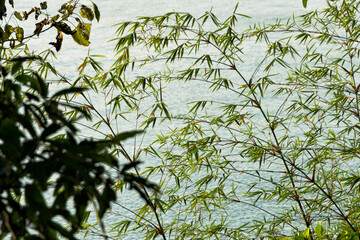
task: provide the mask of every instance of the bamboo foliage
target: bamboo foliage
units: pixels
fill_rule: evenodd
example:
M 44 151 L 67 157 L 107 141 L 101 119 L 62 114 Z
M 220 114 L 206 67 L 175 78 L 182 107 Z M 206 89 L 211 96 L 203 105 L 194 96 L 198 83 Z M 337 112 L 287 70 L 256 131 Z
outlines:
M 126 22 L 118 24 L 115 52 L 118 57 L 109 73 L 114 77 L 108 79 L 111 93 L 115 95 L 109 103 L 112 107 L 125 105 L 130 109 L 136 110 L 140 128 L 151 132 L 155 126 L 170 126 L 159 133 L 153 143 L 146 147 L 138 148 L 136 158 L 157 159 L 158 164 L 149 164 L 142 174 L 159 183 L 162 194 L 149 196 L 149 204 L 138 210 L 132 219 L 114 224 L 113 232 L 123 234 L 132 230 L 141 231 L 148 240 L 160 235 L 164 239 L 234 239 L 252 237 L 311 239 L 359 239 L 359 216 L 358 195 L 359 103 L 358 62 L 359 54 L 358 1 L 328 1 L 326 8 L 272 24 L 255 24 L 246 28 L 243 23 L 250 17 L 240 14 L 237 6 L 231 16 L 223 20 L 219 19 L 210 11 L 199 17 L 195 17 L 187 13 L 171 12 L 161 16 L 140 18 L 135 22 Z M 177 105 L 169 100 L 174 93 L 172 87 L 181 85 L 191 98 L 180 112 Z M 127 72 L 138 67 L 143 70 L 141 78 L 128 77 Z M 130 54 L 140 49 L 147 50 L 147 55 Z M 247 209 L 255 214 L 246 215 L 242 209 Z M 151 67 L 159 64 L 164 67 L 155 70 Z
M 91 234 L 113 239 L 125 237 L 147 239 L 328 239 L 359 239 L 359 122 L 360 118 L 359 101 L 359 7 L 360 2 L 355 0 L 331 0 L 323 10 L 310 11 L 300 16 L 264 24 L 249 24 L 251 17 L 242 14 L 239 4 L 228 18 L 220 19 L 211 10 L 198 17 L 188 13 L 174 12 L 117 24 L 115 47 L 116 58 L 107 70 L 98 59 L 105 56 L 88 54 L 78 68 L 77 77 L 72 80 L 59 72 L 49 59 L 56 56 L 51 49 L 38 54 L 35 62 L 25 48 L 24 53 L 28 54 L 27 67 L 10 66 L 20 72 L 34 71 L 46 80 L 51 76 L 60 79 L 59 83 L 70 85 L 71 89 L 54 97 L 64 109 L 67 119 L 91 131 L 86 133 L 102 140 L 115 142 L 111 154 L 125 166 L 122 179 L 116 180 L 113 188 L 119 197 L 109 213 L 106 228 L 100 222 L 83 224 L 84 237 Z M 120 142 L 116 140 L 129 125 L 137 129 L 133 133 L 146 132 L 135 136 L 132 142 Z M 101 16 L 94 4 L 92 9 L 80 5 L 80 15 L 90 21 Z M 84 25 L 83 32 L 82 45 L 88 45 L 88 28 Z M 3 57 L 13 57 L 17 54 L 16 49 L 3 51 Z M 87 94 L 77 91 L 82 87 L 88 88 Z M 104 106 L 98 104 L 99 95 L 104 99 Z M 136 190 L 137 195 L 129 194 L 128 188 Z M 58 25 L 59 31 L 66 34 L 66 29 Z M 309 1 L 302 1 L 304 8 Z M 63 9 L 65 15 L 69 9 Z

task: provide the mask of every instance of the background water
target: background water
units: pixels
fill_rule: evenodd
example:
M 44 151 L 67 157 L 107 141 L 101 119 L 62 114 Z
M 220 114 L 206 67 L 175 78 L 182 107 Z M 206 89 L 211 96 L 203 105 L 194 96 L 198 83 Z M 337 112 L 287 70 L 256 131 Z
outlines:
M 278 18 L 285 19 L 293 15 L 297 16 L 305 12 L 301 0 L 258 0 L 248 1 L 242 0 L 238 1 L 228 0 L 214 1 L 216 0 L 199 0 L 195 1 L 189 0 L 180 1 L 168 0 L 140 0 L 136 1 L 124 0 L 120 1 L 116 0 L 103 0 L 99 1 L 95 1 L 98 6 L 101 13 L 101 23 L 93 22 L 90 41 L 92 46 L 88 47 L 80 46 L 73 42 L 70 36 L 65 36 L 62 49 L 57 55 L 57 59 L 53 59 L 53 63 L 60 71 L 70 78 L 74 78 L 77 67 L 81 64 L 82 60 L 88 53 L 93 54 L 106 55 L 106 58 L 100 59 L 104 64 L 104 68 L 110 67 L 115 58 L 113 51 L 114 43 L 108 41 L 115 37 L 115 29 L 114 24 L 124 21 L 135 20 L 139 16 L 150 16 L 163 14 L 170 11 L 177 11 L 188 12 L 196 16 L 200 16 L 206 11 L 213 9 L 213 11 L 220 19 L 224 19 L 232 14 L 235 4 L 239 2 L 238 12 L 253 17 L 250 19 L 242 19 L 240 25 L 245 26 L 260 22 L 272 23 Z M 233 224 L 238 225 L 252 219 L 254 215 L 258 214 L 257 209 L 247 206 L 238 207 L 234 206 L 234 212 L 237 212 L 233 219 Z M 47 43 L 54 41 L 56 35 L 56 31 L 49 31 L 38 38 L 34 39 L 29 42 L 30 48 L 39 52 L 51 46 Z M 176 92 L 166 96 L 170 101 L 175 103 L 176 108 L 180 108 L 182 113 L 182 102 L 190 101 L 192 94 L 188 91 L 183 90 L 178 88 Z M 127 195 L 120 198 L 119 201 L 128 208 L 134 210 L 139 207 L 143 202 L 136 200 L 137 195 Z M 114 213 L 107 218 L 107 223 L 111 224 L 119 220 L 124 217 L 128 216 L 129 212 L 122 209 L 114 207 Z M 43 1 L 31 1 L 19 0 L 15 2 L 17 10 L 27 10 Z M 49 12 L 55 12 L 64 1 L 58 0 L 48 1 Z M 103 101 L 104 95 L 91 95 L 92 102 L 97 102 L 102 111 L 105 111 Z M 308 10 L 317 8 L 322 6 L 321 1 L 309 0 L 308 6 Z M 258 61 L 256 52 L 261 52 L 262 48 L 254 49 L 254 59 L 249 59 L 249 69 L 251 68 L 252 60 Z M 121 128 L 127 130 L 135 127 L 133 122 L 129 122 Z M 145 143 L 154 138 L 154 133 L 148 132 L 146 136 Z M 152 67 L 154 71 L 159 70 L 164 66 L 154 64 Z M 33 31 L 34 26 L 28 25 L 25 31 L 29 32 Z M 134 239 L 135 235 L 130 235 L 127 239 Z M 88 239 L 96 239 L 96 236 L 89 236 Z M 227 97 L 220 94 L 216 97 Z M 83 135 L 88 135 L 85 131 Z M 90 2 L 83 1 L 85 4 Z M 245 64 L 244 69 L 248 68 Z

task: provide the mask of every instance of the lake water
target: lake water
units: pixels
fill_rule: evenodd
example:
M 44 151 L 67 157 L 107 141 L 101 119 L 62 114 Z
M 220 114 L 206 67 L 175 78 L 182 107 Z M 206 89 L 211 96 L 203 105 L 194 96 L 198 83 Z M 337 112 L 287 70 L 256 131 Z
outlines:
M 199 0 L 195 1 L 189 0 L 180 1 L 141 0 L 136 1 L 124 0 L 120 1 L 116 0 L 102 0 L 96 2 L 101 12 L 101 19 L 100 24 L 94 21 L 90 39 L 91 45 L 89 48 L 80 46 L 73 42 L 71 37 L 65 36 L 62 49 L 57 55 L 58 59 L 53 60 L 56 67 L 69 78 L 75 77 L 76 68 L 81 64 L 82 60 L 88 53 L 93 54 L 106 55 L 106 58 L 100 59 L 104 64 L 104 68 L 110 67 L 115 58 L 113 52 L 114 43 L 108 41 L 114 38 L 116 29 L 113 25 L 123 21 L 136 20 L 136 16 L 146 16 L 159 15 L 171 11 L 177 11 L 188 12 L 196 16 L 200 16 L 205 12 L 212 8 L 214 13 L 222 20 L 231 14 L 237 2 L 239 2 L 238 12 L 252 17 L 252 19 L 243 19 L 241 25 L 248 26 L 246 25 L 262 22 L 272 23 L 278 18 L 290 18 L 292 14 L 299 15 L 305 12 L 301 0 L 290 0 L 286 1 L 278 0 L 266 0 L 242 1 L 224 0 L 219 1 L 211 0 Z M 254 215 L 258 215 L 258 210 L 248 206 L 234 206 L 233 211 L 238 213 L 233 216 L 233 225 L 239 225 L 253 218 Z M 172 110 L 180 109 L 179 112 L 183 112 L 184 108 L 183 103 L 192 100 L 192 92 L 184 91 L 178 89 L 167 96 L 171 102 L 175 102 Z M 32 49 L 42 50 L 50 47 L 49 42 L 54 41 L 56 33 L 53 31 L 48 33 L 41 35 L 39 39 L 30 40 L 29 44 Z M 128 208 L 134 210 L 139 207 L 143 202 L 136 200 L 137 195 L 120 196 L 119 201 Z M 107 224 L 112 224 L 129 215 L 129 211 L 119 208 L 114 207 L 114 213 L 107 218 Z M 17 9 L 26 10 L 43 1 L 20 1 L 15 1 Z M 64 1 L 56 0 L 48 1 L 49 11 L 55 11 Z M 97 96 L 92 95 L 91 99 L 98 104 L 100 109 L 103 105 L 104 95 Z M 320 6 L 320 1 L 309 0 L 308 9 L 314 9 Z M 131 121 L 122 126 L 123 131 L 136 127 Z M 154 137 L 154 133 L 148 132 L 146 136 L 145 143 L 152 141 Z M 152 66 L 153 70 L 160 70 L 164 66 L 156 64 Z M 139 235 L 128 235 L 126 239 L 134 239 L 139 238 Z M 97 239 L 97 236 L 89 235 L 86 239 Z M 90 136 L 94 138 L 95 134 L 91 133 Z M 258 49 L 253 52 L 255 53 L 262 50 Z M 132 143 L 127 143 L 130 149 Z M 27 28 L 31 31 L 32 25 Z M 88 135 L 84 130 L 84 135 Z M 90 2 L 83 1 L 85 4 Z M 104 128 L 102 131 L 107 132 Z

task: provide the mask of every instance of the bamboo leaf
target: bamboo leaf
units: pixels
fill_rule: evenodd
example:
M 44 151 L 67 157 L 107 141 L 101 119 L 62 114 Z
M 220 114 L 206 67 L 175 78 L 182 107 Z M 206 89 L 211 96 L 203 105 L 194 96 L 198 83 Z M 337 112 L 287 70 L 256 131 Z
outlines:
M 308 0 L 302 0 L 303 7 L 306 8 L 307 6 L 307 4 Z

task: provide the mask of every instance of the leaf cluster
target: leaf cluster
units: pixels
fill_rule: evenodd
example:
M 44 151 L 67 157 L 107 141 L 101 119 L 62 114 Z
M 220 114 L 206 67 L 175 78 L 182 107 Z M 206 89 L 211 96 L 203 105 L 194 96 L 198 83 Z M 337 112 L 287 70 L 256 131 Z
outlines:
M 80 45 L 89 46 L 90 43 L 89 38 L 90 38 L 91 24 L 84 21 L 92 22 L 95 19 L 100 22 L 100 12 L 96 4 L 93 1 L 91 7 L 83 4 L 79 5 L 78 1 L 70 0 L 63 4 L 62 4 L 57 14 L 53 15 L 53 16 L 48 13 L 48 5 L 46 1 L 40 3 L 39 7 L 34 7 L 27 11 L 20 12 L 16 11 L 9 17 L 14 19 L 15 25 L 10 25 L 10 18 L 4 26 L 0 27 L 0 43 L 3 45 L 8 42 L 11 48 L 22 45 L 24 40 L 28 40 L 40 34 L 53 28 L 57 29 L 56 42 L 50 42 L 49 44 L 53 45 L 58 52 L 61 48 L 64 34 L 72 36 L 73 40 Z M 34 26 L 35 26 L 33 33 L 26 34 L 23 27 L 17 22 L 31 21 L 31 16 L 34 15 L 35 22 Z M 7 16 L 7 10 L 5 6 L 5 1 L 1 1 L 4 5 L 2 8 L 0 4 L 0 9 L 2 9 L 1 19 Z M 14 2 L 10 1 L 13 8 L 14 8 Z M 75 27 L 71 27 L 72 24 Z
M 56 99 L 67 94 L 82 93 L 86 88 L 69 88 L 61 90 L 49 96 L 48 86 L 36 72 L 28 73 L 24 72 L 20 66 L 30 59 L 26 58 L 12 59 L 13 65 L 1 66 L 0 119 L 0 220 L 1 240 L 9 235 L 14 239 L 57 239 L 59 234 L 68 239 L 75 239 L 75 235 L 85 224 L 89 215 L 88 205 L 93 202 L 100 222 L 111 203 L 117 199 L 113 186 L 114 182 L 108 169 L 114 169 L 119 179 L 123 179 L 127 183 L 135 185 L 140 183 L 144 186 L 155 187 L 143 179 L 130 175 L 126 172 L 137 166 L 133 164 L 120 169 L 118 160 L 108 151 L 121 141 L 138 133 L 138 131 L 125 133 L 116 136 L 111 140 L 96 141 L 89 139 L 82 139 L 77 136 L 78 131 L 75 125 L 76 120 L 69 120 L 65 118 L 62 109 L 64 107 L 75 108 L 84 115 L 88 113 L 75 105 L 59 103 Z M 65 222 L 69 227 L 63 226 Z M 59 222 L 60 217 L 63 221 Z

